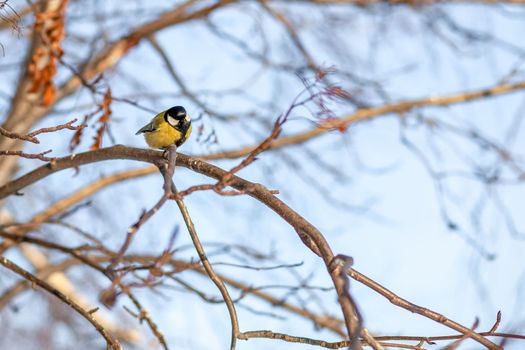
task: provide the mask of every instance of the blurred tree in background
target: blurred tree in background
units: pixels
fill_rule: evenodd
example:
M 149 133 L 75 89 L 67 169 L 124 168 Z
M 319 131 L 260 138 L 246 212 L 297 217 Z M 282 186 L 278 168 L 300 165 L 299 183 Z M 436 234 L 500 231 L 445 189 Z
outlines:
M 162 1 L 34 0 L 0 1 L 0 265 L 0 347 L 26 349 L 211 349 L 388 348 L 411 349 L 521 349 L 525 343 L 524 275 L 524 209 L 525 13 L 523 1 L 210 0 Z M 143 139 L 133 134 L 154 115 L 174 105 L 184 105 L 193 119 L 193 134 L 176 158 L 177 167 L 171 184 L 168 161 L 161 151 L 146 150 Z

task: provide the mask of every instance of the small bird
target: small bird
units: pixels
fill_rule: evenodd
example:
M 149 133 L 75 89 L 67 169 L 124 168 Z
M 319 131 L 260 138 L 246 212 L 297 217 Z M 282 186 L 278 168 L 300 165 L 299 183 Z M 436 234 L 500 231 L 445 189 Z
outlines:
M 181 106 L 175 106 L 157 114 L 149 123 L 137 131 L 136 135 L 143 133 L 147 144 L 152 148 L 165 149 L 174 144 L 178 147 L 182 145 L 190 135 L 192 130 L 191 120 L 185 109 Z

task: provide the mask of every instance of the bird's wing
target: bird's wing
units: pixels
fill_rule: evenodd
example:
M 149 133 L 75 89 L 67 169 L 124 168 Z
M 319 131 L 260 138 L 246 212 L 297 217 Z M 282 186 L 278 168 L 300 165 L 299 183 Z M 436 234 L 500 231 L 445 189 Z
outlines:
M 143 133 L 150 132 L 152 132 L 156 130 L 156 128 L 153 122 L 149 123 L 136 132 L 136 135 Z

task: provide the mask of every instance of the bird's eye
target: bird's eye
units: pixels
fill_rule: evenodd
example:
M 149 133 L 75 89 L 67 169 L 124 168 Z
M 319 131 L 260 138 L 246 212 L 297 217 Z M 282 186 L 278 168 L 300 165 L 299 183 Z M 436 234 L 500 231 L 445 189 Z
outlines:
M 167 119 L 168 123 L 172 126 L 176 126 L 177 125 L 177 121 L 176 119 L 169 115 L 168 114 Z

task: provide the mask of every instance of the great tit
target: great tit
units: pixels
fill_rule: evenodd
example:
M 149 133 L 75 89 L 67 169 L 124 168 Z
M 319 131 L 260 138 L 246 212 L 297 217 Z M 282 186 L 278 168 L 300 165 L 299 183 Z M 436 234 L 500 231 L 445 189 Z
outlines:
M 137 131 L 136 135 L 143 133 L 147 143 L 151 148 L 165 149 L 174 144 L 178 147 L 182 145 L 190 135 L 192 130 L 191 120 L 185 109 L 181 106 L 175 106 L 158 114 L 146 125 Z

